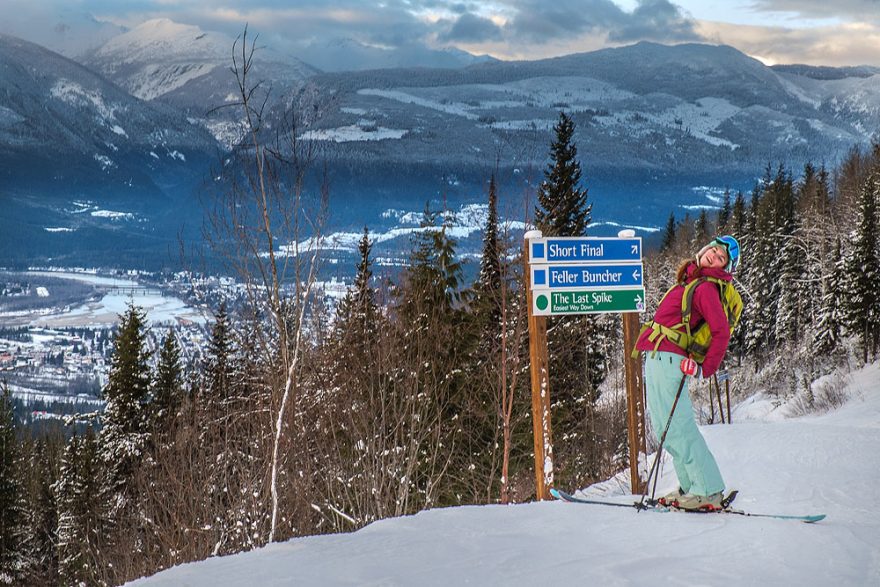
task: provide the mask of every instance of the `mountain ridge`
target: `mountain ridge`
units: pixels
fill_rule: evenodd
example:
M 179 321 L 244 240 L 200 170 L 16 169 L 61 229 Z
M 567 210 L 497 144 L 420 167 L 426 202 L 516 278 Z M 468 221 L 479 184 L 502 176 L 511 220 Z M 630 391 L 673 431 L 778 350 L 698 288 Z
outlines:
M 427 199 L 453 207 L 484 201 L 486 180 L 494 170 L 503 199 L 534 192 L 560 110 L 569 113 L 576 125 L 575 140 L 598 222 L 650 226 L 674 212 L 719 204 L 705 195 L 726 188 L 748 192 L 767 162 L 782 162 L 795 170 L 807 162 L 833 164 L 856 146 L 867 146 L 880 124 L 880 76 L 869 67 L 828 72 L 801 68 L 771 68 L 729 46 L 697 44 L 667 45 L 646 43 L 533 61 L 487 62 L 454 69 L 420 67 L 325 73 L 278 53 L 256 49 L 250 79 L 261 82 L 257 101 L 267 98 L 263 128 L 272 133 L 307 104 L 297 137 L 320 146 L 332 181 L 333 230 L 357 230 L 389 208 L 421 209 Z M 88 67 L 9 36 L 0 41 L 0 91 L 10 97 L 0 107 L 0 153 L 8 163 L 0 174 L 0 189 L 36 197 L 121 202 L 145 209 L 148 201 L 164 202 L 145 216 L 143 222 L 181 222 L 181 214 L 167 214 L 175 202 L 187 202 L 189 216 L 197 212 L 198 191 L 210 184 L 210 167 L 240 140 L 241 109 L 215 107 L 236 104 L 238 87 L 230 70 L 233 39 L 159 19 L 120 35 L 87 58 Z M 224 42 L 229 44 L 228 62 L 224 62 Z

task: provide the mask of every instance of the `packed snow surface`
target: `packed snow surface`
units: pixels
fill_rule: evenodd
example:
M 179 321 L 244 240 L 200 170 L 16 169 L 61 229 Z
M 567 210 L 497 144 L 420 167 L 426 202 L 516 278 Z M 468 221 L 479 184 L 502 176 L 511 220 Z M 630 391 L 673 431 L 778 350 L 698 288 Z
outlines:
M 237 585 L 604 585 L 880 585 L 880 511 L 875 502 L 880 481 L 880 363 L 853 373 L 845 387 L 850 399 L 842 408 L 828 414 L 774 419 L 785 405 L 764 399 L 734 413 L 734 424 L 702 427 L 702 431 L 715 454 L 729 487 L 741 490 L 735 506 L 755 513 L 828 514 L 826 519 L 816 524 L 719 514 L 654 513 L 590 505 L 545 502 L 508 506 L 471 506 L 426 511 L 416 515 L 376 522 L 355 533 L 299 538 L 246 553 L 178 566 L 131 585 L 213 587 Z M 612 480 L 582 493 L 625 503 L 634 499 Z M 667 462 L 659 489 L 665 491 L 677 486 L 673 469 Z

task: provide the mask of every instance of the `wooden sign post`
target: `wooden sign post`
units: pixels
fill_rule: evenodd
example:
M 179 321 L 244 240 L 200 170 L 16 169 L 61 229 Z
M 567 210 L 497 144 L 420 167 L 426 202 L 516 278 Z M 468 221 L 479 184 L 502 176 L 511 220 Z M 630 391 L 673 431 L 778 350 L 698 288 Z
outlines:
M 641 357 L 633 358 L 631 352 L 635 345 L 638 336 L 640 325 L 637 313 L 622 313 L 624 344 L 625 381 L 627 396 L 627 412 L 628 444 L 630 459 L 631 489 L 633 494 L 641 494 L 644 490 L 642 478 L 639 469 L 640 455 L 647 455 L 645 424 L 645 412 L 641 363 Z
M 563 237 L 543 237 L 540 231 L 530 231 L 525 234 L 526 271 L 529 278 L 527 294 L 531 370 L 532 406 L 535 457 L 536 495 L 539 500 L 548 499 L 553 482 L 553 454 L 551 428 L 550 393 L 546 316 L 606 313 L 622 313 L 624 325 L 624 341 L 628 412 L 628 430 L 632 489 L 633 493 L 641 492 L 642 484 L 638 468 L 640 455 L 646 452 L 640 361 L 629 356 L 639 332 L 638 312 L 645 311 L 645 295 L 641 257 L 641 238 L 634 238 L 634 231 L 622 231 L 617 238 Z
M 553 485 L 553 459 L 548 354 L 546 317 L 535 315 L 533 311 L 533 293 L 530 281 L 527 287 L 527 296 L 531 384 L 536 490 L 537 499 L 545 500 L 550 498 L 549 490 Z M 529 274 L 529 240 L 542 237 L 541 231 L 530 231 L 525 234 L 525 252 L 526 274 Z

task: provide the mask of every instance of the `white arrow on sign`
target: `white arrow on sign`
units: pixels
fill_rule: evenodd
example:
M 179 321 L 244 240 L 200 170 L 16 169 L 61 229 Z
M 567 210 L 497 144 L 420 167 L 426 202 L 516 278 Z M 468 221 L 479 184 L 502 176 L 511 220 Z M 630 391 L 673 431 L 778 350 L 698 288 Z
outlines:
M 634 279 L 637 283 L 639 280 L 640 273 L 638 269 L 634 271 L 633 276 Z

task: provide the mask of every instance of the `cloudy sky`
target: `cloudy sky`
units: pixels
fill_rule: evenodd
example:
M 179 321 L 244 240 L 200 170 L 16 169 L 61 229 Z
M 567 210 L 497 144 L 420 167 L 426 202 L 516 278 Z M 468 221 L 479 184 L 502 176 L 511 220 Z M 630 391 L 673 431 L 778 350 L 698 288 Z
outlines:
M 820 65 L 880 65 L 880 0 L 38 0 L 0 0 L 0 30 L 51 46 L 81 46 L 99 37 L 96 26 L 106 35 L 114 26 L 132 28 L 146 20 L 160 17 L 236 36 L 246 24 L 271 44 L 293 51 L 299 46 L 335 38 L 348 38 L 377 47 L 400 48 L 427 46 L 433 48 L 455 47 L 477 54 L 486 53 L 501 59 L 535 59 L 629 44 L 642 40 L 667 43 L 702 42 L 731 45 L 767 63 L 806 63 Z

